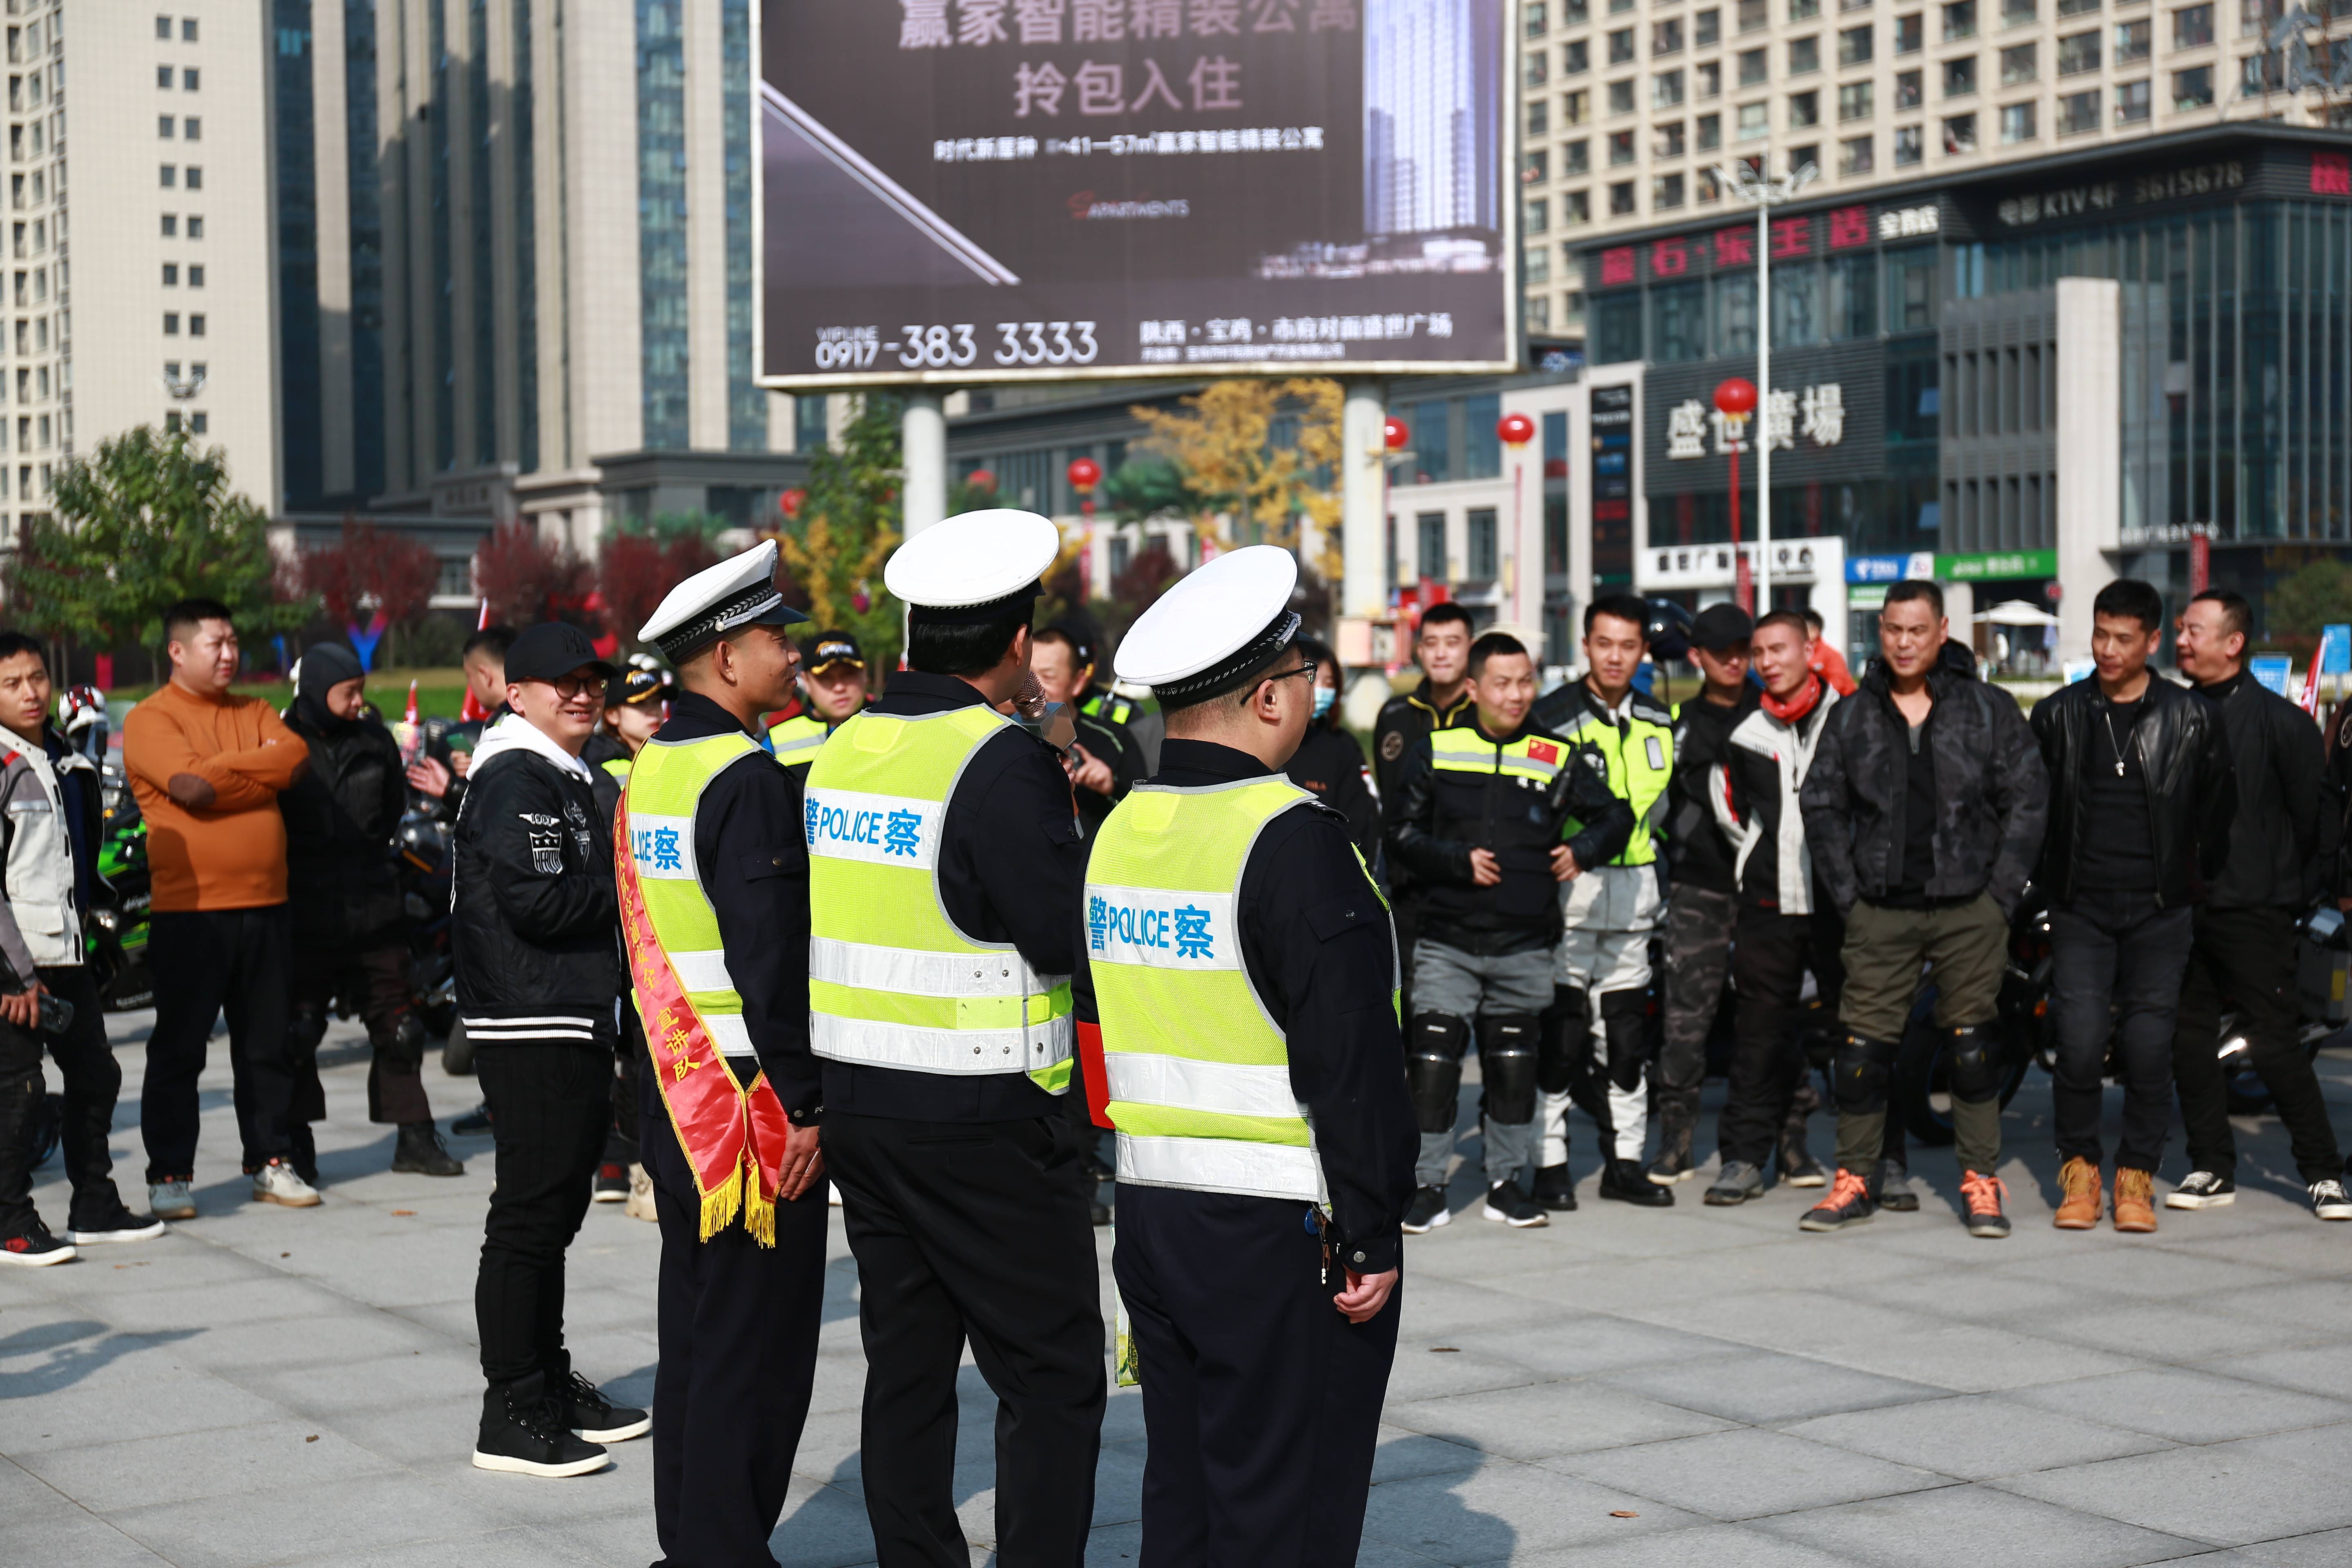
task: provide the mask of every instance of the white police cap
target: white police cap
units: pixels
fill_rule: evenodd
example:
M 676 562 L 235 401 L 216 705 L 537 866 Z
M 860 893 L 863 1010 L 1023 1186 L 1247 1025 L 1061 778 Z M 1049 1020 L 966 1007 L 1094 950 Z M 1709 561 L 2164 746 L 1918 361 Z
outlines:
M 1024 613 L 1042 589 L 1041 578 L 1061 554 L 1061 530 L 1044 515 L 1014 509 L 992 509 L 963 513 L 946 519 L 908 538 L 892 554 L 884 570 L 887 591 L 909 605 L 912 620 L 925 623 L 978 623 Z
M 1297 563 L 1288 550 L 1260 544 L 1223 552 L 1176 583 L 1130 628 L 1116 652 L 1115 668 L 1118 679 L 1149 686 L 1164 707 L 1183 707 L 1236 689 L 1294 640 L 1301 618 L 1287 607 L 1297 581 Z
M 771 539 L 692 575 L 671 590 L 639 632 L 639 640 L 656 644 L 674 664 L 694 655 L 726 633 L 751 624 L 784 625 L 805 621 L 809 617 L 785 605 L 774 581 L 779 551 L 776 542 Z

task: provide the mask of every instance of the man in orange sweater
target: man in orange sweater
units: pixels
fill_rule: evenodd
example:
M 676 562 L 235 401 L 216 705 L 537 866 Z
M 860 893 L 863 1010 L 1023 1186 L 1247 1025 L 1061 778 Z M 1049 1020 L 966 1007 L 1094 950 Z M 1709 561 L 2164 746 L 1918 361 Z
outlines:
M 148 1047 L 141 1114 L 152 1207 L 162 1218 L 194 1218 L 193 1170 L 198 1134 L 198 1088 L 214 1017 L 226 1010 L 237 1114 L 255 1199 L 299 1207 L 318 1205 L 319 1194 L 295 1166 L 291 1111 L 296 1082 L 289 1030 L 290 926 L 287 913 L 287 838 L 277 795 L 295 781 L 308 762 L 308 749 L 265 700 L 231 695 L 239 649 L 229 610 L 215 600 L 192 598 L 174 605 L 163 616 L 172 679 L 131 711 L 124 727 L 124 763 L 147 826 L 152 891 L 150 949 L 158 1013 Z

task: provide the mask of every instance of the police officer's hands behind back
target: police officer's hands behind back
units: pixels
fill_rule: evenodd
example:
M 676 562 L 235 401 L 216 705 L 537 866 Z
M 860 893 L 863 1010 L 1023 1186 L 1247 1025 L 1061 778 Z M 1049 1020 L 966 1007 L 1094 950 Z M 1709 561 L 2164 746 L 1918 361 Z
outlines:
M 1391 1269 L 1379 1274 L 1361 1275 L 1353 1270 L 1346 1271 L 1347 1289 L 1333 1297 L 1335 1306 L 1352 1323 L 1360 1324 L 1370 1321 L 1384 1309 L 1400 1279 L 1401 1270 Z
M 824 1163 L 821 1149 L 821 1126 L 794 1124 L 787 1132 L 780 1175 L 779 1196 L 783 1201 L 794 1201 L 803 1195 L 824 1175 Z

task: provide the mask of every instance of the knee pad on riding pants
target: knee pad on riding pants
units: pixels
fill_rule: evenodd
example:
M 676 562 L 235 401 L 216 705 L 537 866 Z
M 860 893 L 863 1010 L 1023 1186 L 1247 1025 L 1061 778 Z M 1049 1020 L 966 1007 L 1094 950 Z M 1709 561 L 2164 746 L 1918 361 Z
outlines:
M 1486 1115 L 1498 1125 L 1523 1125 L 1533 1121 L 1538 1083 L 1538 1042 L 1541 1033 L 1538 1018 L 1521 1014 L 1482 1017 L 1479 1026 L 1479 1049 Z
M 1434 1134 L 1452 1131 L 1456 1119 L 1458 1093 L 1462 1073 L 1461 1059 L 1467 1047 L 1469 1021 L 1448 1015 L 1425 1012 L 1414 1017 L 1407 1065 L 1409 1093 L 1422 1132 Z
M 1948 1087 L 1956 1100 L 1974 1104 L 1994 1100 L 1999 1095 L 2002 1075 L 2002 1065 L 1993 1024 L 1979 1024 L 1951 1029 L 1948 1055 Z
M 1645 988 L 1632 988 L 1606 993 L 1601 999 L 1601 1011 L 1606 1043 L 1607 1068 L 1611 1083 L 1621 1091 L 1630 1092 L 1640 1087 L 1649 1054 L 1649 995 Z
M 1885 1110 L 1887 1091 L 1897 1047 L 1895 1044 L 1847 1034 L 1832 1054 L 1831 1078 L 1835 1106 L 1840 1114 L 1865 1114 Z
M 1584 1049 L 1590 1028 L 1587 994 L 1580 986 L 1555 986 L 1553 1005 L 1544 1013 L 1538 1043 L 1538 1086 L 1546 1094 L 1558 1095 L 1567 1092 L 1572 1084 L 1580 1052 Z

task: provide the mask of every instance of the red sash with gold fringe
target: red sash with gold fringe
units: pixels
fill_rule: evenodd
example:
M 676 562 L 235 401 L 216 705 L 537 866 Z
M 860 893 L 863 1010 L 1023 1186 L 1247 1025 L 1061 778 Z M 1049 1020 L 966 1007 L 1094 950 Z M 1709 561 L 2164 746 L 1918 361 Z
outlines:
M 747 1230 L 761 1246 L 774 1246 L 774 1215 L 790 1121 L 762 1072 L 747 1087 L 740 1083 L 692 1004 L 653 930 L 631 854 L 625 801 L 614 834 L 620 913 L 636 1002 L 648 1044 L 653 1075 L 700 1195 L 699 1237 L 706 1240 L 728 1226 L 740 1211 Z

